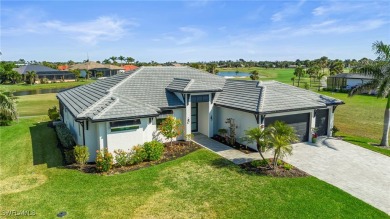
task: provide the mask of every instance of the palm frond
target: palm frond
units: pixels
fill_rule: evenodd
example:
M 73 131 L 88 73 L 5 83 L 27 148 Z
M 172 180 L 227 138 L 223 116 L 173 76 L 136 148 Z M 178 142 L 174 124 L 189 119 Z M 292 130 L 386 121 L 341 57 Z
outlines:
M 387 45 L 385 44 L 381 41 L 377 41 L 373 43 L 372 48 L 372 49 L 377 56 L 378 54 L 378 60 L 382 60 L 389 61 L 390 59 L 390 45 Z
M 373 80 L 368 82 L 364 84 L 356 86 L 355 88 L 351 89 L 349 93 L 348 94 L 349 97 L 356 95 L 356 94 L 360 94 L 365 91 L 368 90 L 374 89 L 378 88 L 379 84 L 379 81 L 376 79 Z

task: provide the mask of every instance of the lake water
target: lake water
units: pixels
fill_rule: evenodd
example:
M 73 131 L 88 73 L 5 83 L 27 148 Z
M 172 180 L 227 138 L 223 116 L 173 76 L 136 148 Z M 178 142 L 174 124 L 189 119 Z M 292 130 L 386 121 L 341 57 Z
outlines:
M 239 73 L 233 72 L 219 72 L 217 75 L 224 77 L 249 77 L 250 75 L 249 73 L 243 72 L 237 72 Z
M 31 95 L 40 94 L 53 93 L 57 93 L 61 91 L 62 90 L 64 90 L 64 88 L 53 88 L 51 89 L 41 89 L 26 91 L 18 91 L 13 93 L 14 96 L 18 96 Z

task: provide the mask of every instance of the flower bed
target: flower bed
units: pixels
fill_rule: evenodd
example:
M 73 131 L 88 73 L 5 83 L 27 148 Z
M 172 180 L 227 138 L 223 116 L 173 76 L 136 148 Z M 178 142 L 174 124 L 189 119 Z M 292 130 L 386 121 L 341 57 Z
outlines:
M 212 139 L 217 141 L 228 146 L 241 151 L 242 152 L 247 154 L 255 152 L 257 152 L 257 151 L 243 144 L 239 143 L 235 141 L 234 145 L 232 145 L 228 142 L 227 138 L 223 137 L 219 135 L 214 135 L 212 138 Z
M 164 151 L 163 155 L 161 159 L 156 161 L 146 161 L 136 164 L 128 166 L 124 166 L 120 167 L 119 166 L 115 166 L 110 170 L 106 173 L 99 173 L 96 167 L 96 164 L 92 163 L 86 164 L 81 167 L 75 164 L 64 166 L 67 168 L 80 170 L 81 172 L 93 174 L 109 174 L 107 175 L 117 174 L 134 170 L 136 170 L 147 167 L 173 160 L 186 155 L 201 148 L 202 147 L 192 142 L 191 146 L 188 142 L 180 141 L 175 141 L 170 147 L 170 143 L 165 143 Z
M 275 177 L 305 177 L 310 175 L 307 173 L 293 166 L 292 165 L 280 160 L 278 163 L 277 167 L 273 169 L 269 168 L 265 163 L 266 162 L 259 161 L 255 161 L 244 163 L 239 165 L 241 169 L 242 169 L 248 172 L 260 175 L 263 175 Z M 273 159 L 268 159 L 268 163 L 272 163 Z

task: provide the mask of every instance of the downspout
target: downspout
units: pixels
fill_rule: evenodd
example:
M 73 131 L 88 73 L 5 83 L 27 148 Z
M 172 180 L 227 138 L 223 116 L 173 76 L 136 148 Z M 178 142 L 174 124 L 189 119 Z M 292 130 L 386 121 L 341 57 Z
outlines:
M 85 131 L 84 122 L 86 120 L 84 120 L 80 122 L 79 122 L 82 127 L 83 140 L 83 144 L 85 147 Z

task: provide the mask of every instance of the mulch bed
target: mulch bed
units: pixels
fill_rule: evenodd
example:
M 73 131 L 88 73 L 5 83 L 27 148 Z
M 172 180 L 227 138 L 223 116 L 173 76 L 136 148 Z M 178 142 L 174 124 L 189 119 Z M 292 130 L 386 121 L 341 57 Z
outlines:
M 239 165 L 241 169 L 242 169 L 248 172 L 256 174 L 261 175 L 276 177 L 286 177 L 290 178 L 301 177 L 311 176 L 310 175 L 303 171 L 295 167 L 289 170 L 287 170 L 281 165 L 277 166 L 277 168 L 273 169 L 272 169 L 265 167 L 259 166 L 261 167 L 256 167 L 251 164 L 251 162 L 247 162 Z
M 70 169 L 76 169 L 80 171 L 85 173 L 96 174 L 100 174 L 109 175 L 118 174 L 143 168 L 152 166 L 179 158 L 184 156 L 201 148 L 199 145 L 192 142 L 189 146 L 188 142 L 180 141 L 174 141 L 171 146 L 169 142 L 165 144 L 164 154 L 160 160 L 156 161 L 145 161 L 139 164 L 129 166 L 119 167 L 113 167 L 109 172 L 105 173 L 99 173 L 96 168 L 96 164 L 92 163 L 87 164 L 82 167 L 76 164 L 67 165 L 65 168 Z
M 243 144 L 241 144 L 237 142 L 236 141 L 234 145 L 229 144 L 222 136 L 216 135 L 212 138 L 212 139 L 217 141 L 228 146 L 240 151 L 246 154 L 251 154 L 249 153 L 257 152 L 257 151 Z

